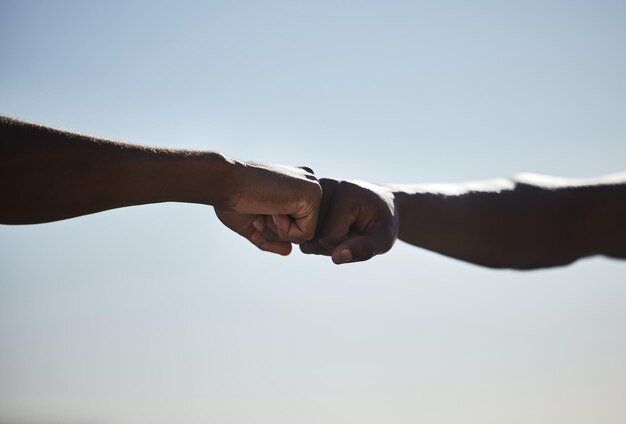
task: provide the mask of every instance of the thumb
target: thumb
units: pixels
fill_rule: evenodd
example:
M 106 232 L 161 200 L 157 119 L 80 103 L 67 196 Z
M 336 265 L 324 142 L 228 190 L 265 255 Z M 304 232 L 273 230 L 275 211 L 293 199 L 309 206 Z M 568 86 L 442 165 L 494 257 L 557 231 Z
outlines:
M 377 253 L 376 244 L 376 237 L 369 235 L 364 235 L 362 236 L 356 236 L 347 239 L 337 246 L 332 252 L 332 259 L 335 264 L 341 264 L 353 262 L 365 261 L 373 257 Z
M 272 219 L 278 236 L 282 239 L 287 239 L 291 224 L 291 218 L 287 215 L 272 215 Z

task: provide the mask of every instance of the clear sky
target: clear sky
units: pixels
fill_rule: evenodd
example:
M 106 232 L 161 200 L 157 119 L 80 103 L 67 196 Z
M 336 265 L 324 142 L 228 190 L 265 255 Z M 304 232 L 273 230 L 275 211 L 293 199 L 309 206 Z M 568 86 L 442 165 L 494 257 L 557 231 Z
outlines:
M 129 423 L 436 423 L 626 423 L 626 263 L 600 258 L 585 259 L 569 267 L 530 272 L 496 271 L 465 264 L 398 242 L 391 252 L 366 263 L 337 267 L 327 258 L 293 254 L 286 258 L 263 253 L 219 224 L 209 206 L 164 204 L 122 209 L 45 225 L 0 228 L 0 422 Z M 217 150 L 236 158 L 311 166 L 317 174 L 391 183 L 446 182 L 506 176 L 523 171 L 584 178 L 626 169 L 626 3 L 619 1 L 355 1 L 171 2 L 37 2 L 0 0 L 0 114 L 122 140 L 164 146 Z

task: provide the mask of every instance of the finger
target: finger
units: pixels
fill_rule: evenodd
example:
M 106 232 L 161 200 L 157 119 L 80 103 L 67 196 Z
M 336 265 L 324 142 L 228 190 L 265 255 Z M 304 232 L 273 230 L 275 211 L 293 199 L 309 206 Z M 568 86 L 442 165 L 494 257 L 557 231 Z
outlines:
M 373 257 L 377 252 L 377 245 L 379 241 L 376 237 L 368 235 L 369 236 L 358 236 L 349 238 L 337 246 L 332 252 L 332 259 L 334 263 L 339 264 L 354 262 L 365 261 Z
M 302 242 L 310 240 L 314 237 L 317 224 L 319 201 L 318 203 L 310 214 L 303 217 L 297 217 L 292 221 L 286 238 L 295 242 Z
M 323 225 L 333 200 L 335 191 L 338 185 L 338 181 L 333 179 L 325 178 L 321 178 L 319 182 L 322 189 L 322 195 L 321 197 L 318 215 L 317 230 L 318 236 Z
M 265 228 L 265 230 L 261 233 L 264 241 L 287 241 L 282 239 L 278 236 L 278 234 L 273 232 L 267 228 Z
M 271 216 L 273 224 L 274 229 L 275 227 L 276 233 L 282 238 L 287 240 L 289 232 L 292 224 L 290 216 L 285 215 L 273 215 Z
M 309 167 L 305 166 L 300 166 L 297 168 L 299 168 L 307 172 L 305 175 L 306 178 L 311 181 L 318 181 L 318 180 L 313 169 Z
M 315 195 L 309 198 L 307 202 L 300 203 L 298 210 L 290 215 L 293 219 L 287 235 L 287 239 L 296 242 L 302 242 L 310 240 L 314 237 L 317 225 L 320 205 L 322 196 L 323 194 L 321 185 L 317 182 L 315 186 Z
M 330 256 L 331 252 L 327 249 L 321 246 L 318 241 L 315 239 L 304 243 L 300 245 L 300 249 L 302 253 L 307 254 L 312 254 Z
M 248 238 L 252 240 L 252 233 L 259 233 L 260 237 L 258 234 L 254 236 L 256 240 L 273 241 L 285 241 L 281 240 L 276 231 L 273 221 L 269 216 L 260 215 L 256 217 L 252 223 L 252 227 L 250 230 Z
M 326 220 L 328 210 L 330 209 L 335 190 L 339 182 L 335 179 L 323 178 L 319 180 L 319 182 L 322 189 L 322 195 L 318 212 L 316 227 L 316 233 L 313 239 L 307 241 L 300 245 L 301 252 L 307 254 L 314 254 L 330 256 L 331 251 L 319 243 L 319 235 L 323 227 Z
M 262 233 L 256 230 L 253 230 L 250 235 L 249 240 L 256 246 L 261 250 L 279 254 L 285 256 L 290 254 L 292 250 L 292 246 L 290 242 L 268 240 Z
M 261 250 L 269 252 L 278 254 L 284 256 L 286 256 L 290 254 L 292 250 L 292 244 L 288 242 L 278 241 L 267 241 L 262 243 L 259 247 Z
M 292 243 L 302 244 L 301 238 L 294 237 L 289 233 L 293 233 L 293 229 L 294 223 L 291 218 L 285 215 L 275 215 L 273 216 L 267 216 L 264 220 L 264 229 L 262 233 L 265 238 L 270 241 L 288 241 Z
M 302 204 L 299 210 L 289 216 L 285 215 L 273 215 L 272 218 L 276 227 L 277 232 L 282 239 L 295 243 L 300 243 L 312 239 L 315 233 L 319 211 L 320 198 L 317 198 L 312 204 Z
M 328 207 L 324 221 L 317 237 L 318 242 L 325 248 L 329 250 L 333 250 L 335 246 L 342 242 L 345 237 L 349 234 L 350 230 L 356 219 L 358 211 L 347 198 L 341 196 L 340 192 L 336 191 L 331 202 Z
M 263 216 L 259 214 L 254 220 L 252 224 L 256 230 L 262 233 L 263 233 L 266 228 L 265 220 Z
M 278 230 L 272 215 L 265 215 L 265 227 L 274 233 L 278 236 Z

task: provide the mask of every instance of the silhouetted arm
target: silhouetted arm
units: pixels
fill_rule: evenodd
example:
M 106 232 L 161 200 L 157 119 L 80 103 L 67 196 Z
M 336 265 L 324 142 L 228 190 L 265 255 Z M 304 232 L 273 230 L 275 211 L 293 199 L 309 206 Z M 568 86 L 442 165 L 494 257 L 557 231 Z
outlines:
M 238 220 L 224 222 L 231 228 L 265 250 L 286 254 L 291 248 L 290 243 L 265 243 L 253 224 L 265 215 L 284 215 L 289 217 L 281 233 L 286 241 L 302 241 L 312 237 L 315 229 L 321 189 L 314 176 L 307 169 L 236 161 L 218 153 L 158 148 L 122 143 L 61 130 L 0 116 L 0 224 L 27 224 L 48 222 L 121 207 L 170 201 L 198 203 L 215 206 L 217 211 L 238 216 Z
M 528 174 L 521 174 L 512 178 L 463 184 L 387 185 L 373 185 L 356 181 L 321 180 L 324 196 L 316 238 L 302 246 L 302 252 L 331 255 L 336 263 L 362 261 L 389 250 L 396 238 L 411 244 L 449 256 L 489 267 L 527 269 L 567 264 L 582 257 L 598 254 L 626 258 L 626 173 L 594 179 L 574 180 Z
M 399 238 L 405 242 L 460 259 L 487 266 L 525 269 L 568 264 L 580 258 L 597 254 L 626 258 L 626 173 L 595 179 L 577 180 L 527 174 L 521 174 L 512 178 L 473 183 L 441 185 L 392 186 L 399 218 Z

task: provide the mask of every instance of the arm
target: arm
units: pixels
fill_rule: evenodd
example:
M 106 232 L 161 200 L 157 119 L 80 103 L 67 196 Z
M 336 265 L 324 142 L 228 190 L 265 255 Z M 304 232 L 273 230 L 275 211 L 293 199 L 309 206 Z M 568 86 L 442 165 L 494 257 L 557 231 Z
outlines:
M 315 227 L 321 190 L 314 176 L 305 169 L 236 161 L 217 153 L 157 148 L 121 143 L 55 129 L 0 116 L 0 224 L 27 224 L 49 222 L 121 207 L 170 201 L 198 203 L 215 206 L 216 210 L 243 215 L 247 218 L 232 224 L 231 228 L 249 239 L 259 238 L 253 222 L 263 215 L 283 215 L 289 218 L 281 233 L 287 241 L 302 241 L 312 237 Z M 286 254 L 287 243 L 267 246 L 263 249 Z
M 626 174 L 586 180 L 574 180 L 527 174 L 521 174 L 512 178 L 473 183 L 442 185 L 390 186 L 395 195 L 400 223 L 399 238 L 408 243 L 460 259 L 487 266 L 526 269 L 568 264 L 580 258 L 597 254 L 626 258 Z
M 408 243 L 459 259 L 490 267 L 526 269 L 567 264 L 585 256 L 600 254 L 615 257 L 626 258 L 626 173 L 591 180 L 571 180 L 526 174 L 522 174 L 513 178 L 471 183 L 431 185 L 392 185 L 371 187 L 358 182 L 333 182 L 336 188 L 333 198 L 324 200 L 323 209 L 342 211 L 350 225 L 348 229 L 340 229 L 327 222 L 328 211 L 320 216 L 320 230 L 315 239 L 302 247 L 305 253 L 330 254 L 336 263 L 364 260 L 390 249 L 396 237 Z M 375 236 L 371 230 L 360 232 L 357 225 L 366 222 L 376 222 L 379 229 Z M 367 243 L 357 243 L 367 235 Z M 324 190 L 329 182 L 322 179 Z M 363 201 L 366 192 L 370 200 Z M 394 200 L 389 207 L 389 198 Z

